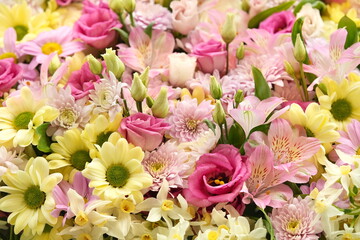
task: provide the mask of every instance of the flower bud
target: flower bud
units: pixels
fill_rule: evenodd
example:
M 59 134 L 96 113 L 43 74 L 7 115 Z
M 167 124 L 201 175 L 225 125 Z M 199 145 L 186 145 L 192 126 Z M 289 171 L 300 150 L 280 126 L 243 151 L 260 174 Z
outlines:
M 219 100 L 216 100 L 215 109 L 214 108 L 213 113 L 212 115 L 215 122 L 219 125 L 220 125 L 224 124 L 226 120 L 225 117 L 225 113 L 221 103 Z
M 306 51 L 305 46 L 300 36 L 300 34 L 297 34 L 297 35 L 294 48 L 294 56 L 297 61 L 303 64 L 306 59 L 306 55 L 307 55 Z
M 214 76 L 211 76 L 210 79 L 210 92 L 211 96 L 215 99 L 219 99 L 221 98 L 223 93 L 222 94 L 222 89 L 219 82 L 217 80 Z
M 109 6 L 115 13 L 120 14 L 123 12 L 124 8 L 123 1 L 121 0 L 110 0 L 109 5 Z
M 115 50 L 110 49 L 112 48 L 107 48 L 106 51 L 106 53 L 102 55 L 105 61 L 107 69 L 107 71 L 109 71 L 113 72 L 113 73 L 117 79 L 120 79 L 122 75 L 125 70 L 125 66 L 123 63 L 115 53 Z
M 167 116 L 169 109 L 167 94 L 167 89 L 166 87 L 162 87 L 159 94 L 154 102 L 153 106 L 151 108 L 153 115 L 154 116 L 160 118 L 164 118 Z
M 59 58 L 57 54 L 51 59 L 51 61 L 49 65 L 49 70 L 48 70 L 51 76 L 52 75 L 53 75 L 57 69 L 61 66 L 61 63 Z
M 228 44 L 233 41 L 237 34 L 237 31 L 236 26 L 234 20 L 235 15 L 232 13 L 228 13 L 224 24 L 221 29 L 221 35 L 224 42 Z
M 125 10 L 127 13 L 131 13 L 135 10 L 136 4 L 135 0 L 122 0 L 123 4 L 123 6 Z
M 142 102 L 146 97 L 147 93 L 147 89 L 143 83 L 142 82 L 137 72 L 136 74 L 135 72 L 131 88 L 131 95 L 134 100 L 138 102 Z
M 242 41 L 236 51 L 236 56 L 238 60 L 242 60 L 243 59 L 245 54 L 245 49 L 244 44 Z
M 250 5 L 248 0 L 242 0 L 241 7 L 241 9 L 245 12 L 249 12 L 250 9 Z
M 147 96 L 146 99 L 146 103 L 149 108 L 151 108 L 154 104 L 154 100 L 151 96 Z
M 143 83 L 146 87 L 148 87 L 149 79 L 149 71 L 150 67 L 148 67 L 150 66 L 146 67 L 144 71 L 141 73 L 140 78 Z
M 100 75 L 102 72 L 103 67 L 100 61 L 95 58 L 91 53 L 89 56 L 88 54 L 87 60 L 89 64 L 89 67 L 92 73 L 96 75 Z
M 244 100 L 244 95 L 242 90 L 241 89 L 237 90 L 237 91 L 234 97 L 235 103 L 235 108 L 237 108 L 240 103 Z
M 295 72 L 293 67 L 286 59 L 284 62 L 285 71 L 292 77 L 295 77 Z

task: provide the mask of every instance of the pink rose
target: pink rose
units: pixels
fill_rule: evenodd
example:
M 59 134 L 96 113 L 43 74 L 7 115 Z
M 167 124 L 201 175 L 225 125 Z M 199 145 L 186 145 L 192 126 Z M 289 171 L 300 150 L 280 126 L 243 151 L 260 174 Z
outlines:
M 274 34 L 277 33 L 290 33 L 292 30 L 295 20 L 296 20 L 294 14 L 290 11 L 280 11 L 282 12 L 275 13 L 260 23 L 259 28 L 259 29 L 263 29 L 269 32 Z
M 187 34 L 196 27 L 199 21 L 197 6 L 197 1 L 193 0 L 181 0 L 179 1 L 172 1 L 170 5 L 170 6 L 172 10 L 172 21 L 173 29 L 178 32 L 185 35 Z
M 82 15 L 78 21 L 74 25 L 74 36 L 81 39 L 88 44 L 98 49 L 102 49 L 112 44 L 116 39 L 117 35 L 116 31 L 110 29 L 115 28 L 121 28 L 121 24 L 118 19 L 117 15 L 111 10 L 104 7 L 98 7 L 96 8 L 92 8 Z
M 170 129 L 170 125 L 163 120 L 144 113 L 137 113 L 123 119 L 120 126 L 119 131 L 129 142 L 137 146 L 139 146 L 145 151 L 151 151 L 160 145 L 163 139 L 163 134 L 164 136 L 166 130 Z
M 201 207 L 206 207 L 219 202 L 232 202 L 239 194 L 244 182 L 247 180 L 250 175 L 250 168 L 246 158 L 242 158 L 238 149 L 231 145 L 225 144 L 220 144 L 211 153 L 203 154 L 197 162 L 195 171 L 189 176 L 188 183 L 188 189 L 185 189 L 183 193 L 187 201 L 196 206 Z
M 71 88 L 72 95 L 76 98 L 74 99 L 79 99 L 84 97 L 88 95 L 90 90 L 94 89 L 94 82 L 98 82 L 100 81 L 100 77 L 92 73 L 90 70 L 88 62 L 87 62 L 80 68 L 82 69 L 72 72 L 72 73 L 68 81 L 67 86 L 68 84 Z
M 0 59 L 0 96 L 2 96 L 4 92 L 6 92 L 10 90 L 17 82 L 19 80 L 22 78 L 23 71 L 21 67 L 16 64 L 15 63 L 13 58 L 8 58 L 4 59 Z
M 220 71 L 221 72 L 223 72 L 226 65 L 226 55 L 225 46 L 226 45 L 221 42 L 212 39 L 206 42 L 202 42 L 194 46 L 193 50 L 192 51 L 191 56 L 196 56 L 197 60 L 198 66 L 202 72 L 207 73 L 212 73 L 216 69 Z

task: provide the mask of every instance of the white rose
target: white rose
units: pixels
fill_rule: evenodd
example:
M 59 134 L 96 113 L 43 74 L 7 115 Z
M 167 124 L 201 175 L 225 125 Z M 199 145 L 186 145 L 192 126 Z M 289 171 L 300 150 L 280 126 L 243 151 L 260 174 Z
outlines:
M 196 57 L 191 57 L 184 53 L 173 53 L 169 55 L 169 82 L 172 86 L 179 87 L 185 87 L 185 84 L 187 81 L 192 79 L 195 71 L 196 63 Z
M 302 32 L 305 39 L 320 37 L 322 34 L 324 23 L 321 17 L 320 12 L 318 9 L 314 9 L 310 3 L 306 3 L 301 9 L 296 16 L 298 18 L 304 17 L 304 23 L 302 28 Z
M 198 13 L 197 4 L 197 0 L 181 0 L 179 1 L 172 1 L 170 5 L 170 6 L 172 10 L 172 21 L 173 29 L 178 32 L 182 34 L 186 35 L 197 26 L 199 20 Z

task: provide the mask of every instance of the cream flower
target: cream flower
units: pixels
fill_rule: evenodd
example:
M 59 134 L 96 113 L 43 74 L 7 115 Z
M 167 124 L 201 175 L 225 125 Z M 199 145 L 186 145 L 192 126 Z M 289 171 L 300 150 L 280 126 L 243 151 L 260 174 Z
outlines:
M 36 132 L 36 128 L 45 122 L 49 122 L 55 119 L 59 114 L 58 110 L 49 106 L 45 106 L 43 100 L 41 101 L 35 99 L 30 89 L 24 86 L 20 91 L 20 95 L 11 97 L 6 100 L 6 107 L 0 107 L 0 144 L 7 146 L 14 147 L 18 146 L 25 147 L 31 144 L 37 145 L 39 138 L 38 134 Z
M 15 226 L 13 231 L 17 234 L 26 227 L 32 228 L 32 233 L 33 235 L 42 233 L 46 224 L 54 225 L 57 221 L 56 218 L 51 215 L 51 211 L 55 208 L 55 202 L 52 196 L 52 190 L 61 180 L 63 176 L 59 173 L 54 173 L 49 176 L 49 168 L 48 163 L 43 157 L 39 157 L 30 160 L 27 165 L 25 171 L 19 171 L 15 173 L 7 172 L 3 177 L 3 181 L 7 186 L 0 187 L 0 191 L 8 193 L 9 194 L 0 199 L 0 211 L 11 212 L 8 218 L 8 222 Z

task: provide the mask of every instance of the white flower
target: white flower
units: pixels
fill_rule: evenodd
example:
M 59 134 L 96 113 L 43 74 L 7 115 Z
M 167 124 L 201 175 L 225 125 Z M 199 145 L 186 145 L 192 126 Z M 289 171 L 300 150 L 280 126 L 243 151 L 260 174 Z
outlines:
M 157 239 L 160 240 L 182 240 L 186 239 L 185 237 L 186 231 L 190 225 L 188 221 L 186 221 L 182 218 L 181 217 L 179 222 L 176 226 L 169 228 L 168 232 L 167 229 L 163 228 L 161 228 L 161 230 L 165 230 L 157 234 Z
M 3 146 L 1 146 L 0 149 L 0 182 L 1 180 L 2 175 L 4 175 L 8 170 L 13 173 L 14 173 L 20 169 L 22 169 L 25 167 L 21 165 L 25 164 L 24 163 L 24 160 L 15 152 L 9 151 Z
M 312 8 L 312 4 L 308 3 L 304 5 L 303 6 L 296 16 L 298 18 L 304 17 L 304 23 L 302 28 L 302 32 L 305 39 L 320 37 L 322 33 L 323 29 L 324 23 L 321 17 L 320 12 L 317 8 Z

